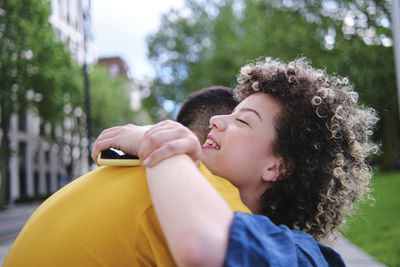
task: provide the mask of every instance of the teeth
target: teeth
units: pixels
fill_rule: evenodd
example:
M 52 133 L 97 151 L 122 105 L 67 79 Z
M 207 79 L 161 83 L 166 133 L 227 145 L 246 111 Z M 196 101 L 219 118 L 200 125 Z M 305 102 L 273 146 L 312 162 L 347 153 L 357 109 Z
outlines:
M 209 139 L 207 139 L 205 143 L 209 145 L 210 145 L 217 150 L 221 149 L 220 148 L 220 146 L 216 144 L 213 140 Z

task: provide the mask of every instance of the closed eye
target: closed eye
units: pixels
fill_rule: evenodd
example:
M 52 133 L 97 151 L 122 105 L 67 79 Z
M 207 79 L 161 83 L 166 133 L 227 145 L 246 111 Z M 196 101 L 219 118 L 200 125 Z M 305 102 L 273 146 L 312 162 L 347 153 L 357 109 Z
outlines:
M 238 118 L 235 119 L 241 123 L 246 124 L 244 125 L 250 126 L 249 123 L 248 123 L 245 121 Z

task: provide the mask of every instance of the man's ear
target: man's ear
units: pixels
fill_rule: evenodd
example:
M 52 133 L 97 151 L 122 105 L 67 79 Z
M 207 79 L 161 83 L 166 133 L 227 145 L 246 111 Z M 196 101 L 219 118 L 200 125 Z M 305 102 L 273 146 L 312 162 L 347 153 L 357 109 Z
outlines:
M 276 182 L 276 181 L 280 175 L 282 165 L 283 161 L 281 158 L 276 158 L 268 162 L 263 170 L 262 175 L 262 179 L 267 182 Z

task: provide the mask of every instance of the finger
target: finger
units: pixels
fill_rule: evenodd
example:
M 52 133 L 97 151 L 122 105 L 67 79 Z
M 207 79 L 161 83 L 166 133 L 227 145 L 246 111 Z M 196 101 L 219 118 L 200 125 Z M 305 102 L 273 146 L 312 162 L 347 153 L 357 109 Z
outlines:
M 97 158 L 96 158 L 94 153 L 92 151 L 91 156 L 91 157 L 94 163 L 99 166 L 99 164 L 97 162 Z
M 102 150 L 101 151 L 101 146 L 98 144 L 105 141 L 97 141 L 97 139 L 93 146 L 91 156 L 93 161 L 97 164 L 97 159 L 99 154 Z
M 148 130 L 147 130 L 145 134 L 151 135 L 158 131 L 162 130 L 175 128 L 179 126 L 179 124 L 182 128 L 182 125 L 176 122 L 169 120 L 164 120 L 166 121 L 162 121 L 154 125 Z
M 117 133 L 121 131 L 125 126 L 113 126 L 115 127 L 108 128 L 103 130 L 100 135 L 99 135 L 97 139 L 101 138 L 105 138 L 108 137 L 113 136 Z
M 130 124 L 109 128 L 103 131 L 96 140 L 93 146 L 92 153 L 92 158 L 97 156 L 100 152 L 111 147 L 114 148 L 119 149 L 129 154 L 137 154 L 136 147 L 136 143 L 134 140 L 134 130 L 137 126 Z
M 151 153 L 145 158 L 143 158 L 144 166 L 149 165 L 154 165 L 163 160 L 174 155 L 182 154 L 186 154 L 191 157 L 194 162 L 199 161 L 201 156 L 201 147 L 199 142 L 197 138 L 192 134 L 191 136 L 180 139 L 175 139 L 168 143 L 164 144 L 155 150 Z
M 114 137 L 114 136 L 123 134 L 124 133 L 127 131 L 128 131 L 133 127 L 135 127 L 135 125 L 131 124 L 125 124 L 127 125 L 120 126 L 116 126 L 103 130 L 97 139 L 101 139 Z
M 92 147 L 92 151 L 91 156 L 94 162 L 97 164 L 97 157 L 100 152 L 98 146 L 98 141 L 96 138 L 96 140 Z
M 96 142 L 98 140 L 106 139 L 104 138 L 109 138 L 115 136 L 118 131 L 118 129 L 105 129 L 107 130 L 103 130 L 100 135 L 96 138 Z
M 92 149 L 92 151 L 97 153 L 96 149 L 97 143 L 105 140 L 108 139 L 112 138 L 116 136 L 120 130 L 120 126 L 116 127 L 114 127 L 103 130 L 99 136 L 98 136 L 93 144 Z
M 175 155 L 184 154 L 187 152 L 187 140 L 181 139 L 177 139 L 179 140 L 174 140 L 154 150 L 143 160 L 142 165 L 146 167 L 150 167 L 155 165 L 163 160 Z
M 109 148 L 114 148 L 119 149 L 119 145 L 120 144 L 116 143 L 115 144 L 116 138 L 109 138 L 104 140 L 98 141 L 96 142 L 93 148 L 92 157 L 93 161 L 97 163 L 97 159 L 100 152 L 105 150 Z
M 144 136 L 145 137 L 149 137 L 159 132 L 166 131 L 175 131 L 174 135 L 182 135 L 192 133 L 189 129 L 179 123 L 173 121 L 167 120 L 168 121 L 163 121 L 155 125 L 148 130 L 146 132 Z
M 138 153 L 140 158 L 144 159 L 152 152 L 156 149 L 174 140 L 180 139 L 187 138 L 187 136 L 192 134 L 190 131 L 183 127 L 174 127 L 170 128 L 169 126 L 157 127 L 157 131 L 149 132 L 151 133 L 146 133 L 139 145 Z
M 169 129 L 158 129 L 158 131 L 156 131 L 150 134 L 146 133 L 139 144 L 138 149 L 138 156 L 142 159 L 144 159 L 149 154 L 153 151 L 161 146 L 162 144 L 172 140 L 173 136 L 172 137 Z

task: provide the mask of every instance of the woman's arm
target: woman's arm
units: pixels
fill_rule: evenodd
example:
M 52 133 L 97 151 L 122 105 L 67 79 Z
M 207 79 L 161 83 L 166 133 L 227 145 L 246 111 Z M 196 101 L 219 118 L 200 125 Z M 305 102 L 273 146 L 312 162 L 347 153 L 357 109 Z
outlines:
M 152 167 L 147 168 L 147 176 L 149 188 L 155 209 L 162 228 L 174 257 L 177 262 L 180 266 L 221 266 L 223 265 L 228 244 L 229 230 L 233 218 L 233 212 L 224 200 L 200 173 L 191 159 L 185 155 L 177 155 L 169 158 Z
M 199 159 L 201 151 L 200 145 L 195 135 L 183 126 L 171 121 L 165 121 L 153 126 L 150 130 L 131 125 L 110 128 L 104 131 L 98 138 L 95 143 L 92 157 L 97 158 L 98 153 L 103 150 L 112 147 L 122 150 L 127 153 L 138 154 L 142 160 L 148 159 L 147 178 L 154 206 L 162 228 L 165 234 L 170 248 L 177 263 L 182 266 L 223 266 L 227 248 L 230 225 L 233 218 L 233 212 L 225 201 L 201 174 L 193 162 Z

